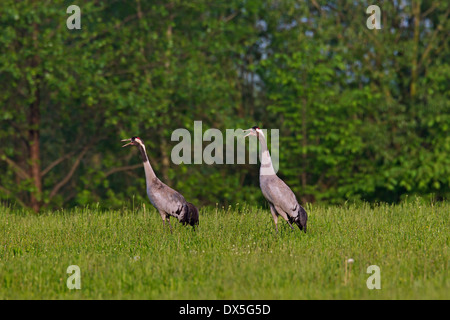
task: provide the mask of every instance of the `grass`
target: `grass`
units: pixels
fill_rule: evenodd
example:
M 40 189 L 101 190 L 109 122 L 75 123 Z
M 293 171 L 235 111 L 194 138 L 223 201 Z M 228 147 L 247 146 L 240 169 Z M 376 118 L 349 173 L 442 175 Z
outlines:
M 450 286 L 448 264 L 450 206 L 447 202 L 431 205 L 418 201 L 396 205 L 346 205 L 341 207 L 309 206 L 308 233 L 292 232 L 285 222 L 279 225 L 279 235 L 275 233 L 269 209 L 238 205 L 232 208 L 208 208 L 200 210 L 200 225 L 195 233 L 172 219 L 173 234 L 163 228 L 159 214 L 153 209 L 149 209 L 107 211 L 96 208 L 88 208 L 49 212 L 39 215 L 26 214 L 15 208 L 0 207 L 0 299 L 450 299 Z M 69 290 L 65 284 L 69 276 L 66 269 L 71 265 L 79 265 L 81 272 L 81 290 Z M 369 265 L 380 266 L 381 290 L 369 290 L 366 285 Z M 351 257 L 355 262 L 348 267 L 346 280 L 345 261 Z

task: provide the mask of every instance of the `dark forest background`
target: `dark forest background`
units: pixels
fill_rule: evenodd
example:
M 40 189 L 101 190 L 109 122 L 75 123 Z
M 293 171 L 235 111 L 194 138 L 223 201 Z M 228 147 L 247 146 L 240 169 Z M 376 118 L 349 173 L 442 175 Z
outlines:
M 203 131 L 210 128 L 225 129 L 258 127 L 280 130 L 280 169 L 278 173 L 294 191 L 302 202 L 342 203 L 346 201 L 399 202 L 409 194 L 444 199 L 450 195 L 449 12 L 449 1 L 322 1 L 254 0 L 76 1 L 31 1 L 2 0 L 0 7 L 0 201 L 38 210 L 87 205 L 98 202 L 104 207 L 118 208 L 129 200 L 146 202 L 145 177 L 137 150 L 121 148 L 121 139 L 137 135 L 145 141 L 152 166 L 161 179 L 197 205 L 264 204 L 258 177 L 259 165 L 216 165 L 172 164 L 170 155 L 177 142 L 171 141 L 171 133 L 178 128 L 185 128 L 193 133 L 194 120 L 203 121 Z M 81 7 L 81 30 L 66 28 L 67 7 L 72 4 Z M 381 30 L 369 30 L 366 26 L 368 5 L 381 7 Z

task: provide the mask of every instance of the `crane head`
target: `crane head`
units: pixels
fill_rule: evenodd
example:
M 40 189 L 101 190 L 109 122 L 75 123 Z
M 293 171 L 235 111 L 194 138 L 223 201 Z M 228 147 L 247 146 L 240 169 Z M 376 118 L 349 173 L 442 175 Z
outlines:
M 262 133 L 261 129 L 259 127 L 255 126 L 251 128 L 246 130 L 242 130 L 245 132 L 243 133 L 248 132 L 244 137 L 244 138 L 248 136 L 257 136 L 257 133 Z
M 132 138 L 120 140 L 123 142 L 128 141 L 130 142 L 126 144 L 121 147 L 134 146 L 138 146 L 140 143 L 142 146 L 143 142 L 139 137 L 132 137 Z

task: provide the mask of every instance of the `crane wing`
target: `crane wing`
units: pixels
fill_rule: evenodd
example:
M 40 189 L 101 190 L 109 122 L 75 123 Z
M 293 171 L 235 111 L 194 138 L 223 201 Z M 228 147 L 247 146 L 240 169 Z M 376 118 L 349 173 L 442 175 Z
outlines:
M 287 184 L 276 175 L 272 175 L 268 176 L 260 176 L 260 186 L 263 194 L 268 201 L 273 204 L 279 207 L 291 216 L 295 216 L 299 206 L 298 202 L 294 194 Z
M 179 193 L 165 184 L 159 180 L 156 182 L 154 181 L 151 188 L 147 190 L 148 195 L 150 200 L 155 207 L 163 211 L 172 216 L 179 218 L 180 214 L 185 210 L 187 203 L 183 196 Z

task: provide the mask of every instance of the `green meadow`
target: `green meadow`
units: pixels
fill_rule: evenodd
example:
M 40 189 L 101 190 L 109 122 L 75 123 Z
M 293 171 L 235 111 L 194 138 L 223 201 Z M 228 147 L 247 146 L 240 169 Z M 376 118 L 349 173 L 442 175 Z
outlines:
M 341 206 L 311 205 L 306 208 L 309 214 L 308 234 L 292 230 L 282 221 L 276 234 L 269 209 L 240 205 L 224 208 L 201 208 L 200 213 L 200 224 L 195 232 L 172 219 L 173 233 L 164 228 L 159 214 L 147 205 L 113 211 L 92 207 L 46 212 L 36 215 L 12 207 L 0 207 L 0 299 L 7 299 L 446 299 L 450 299 L 449 261 L 450 205 L 446 202 L 431 204 L 416 200 L 395 205 L 383 204 L 348 204 Z M 81 289 L 69 289 L 67 268 L 72 265 L 80 266 Z M 373 264 L 379 267 L 381 289 L 368 289 L 366 282 L 371 275 L 366 269 Z M 349 259 L 353 259 L 354 263 L 345 263 Z

